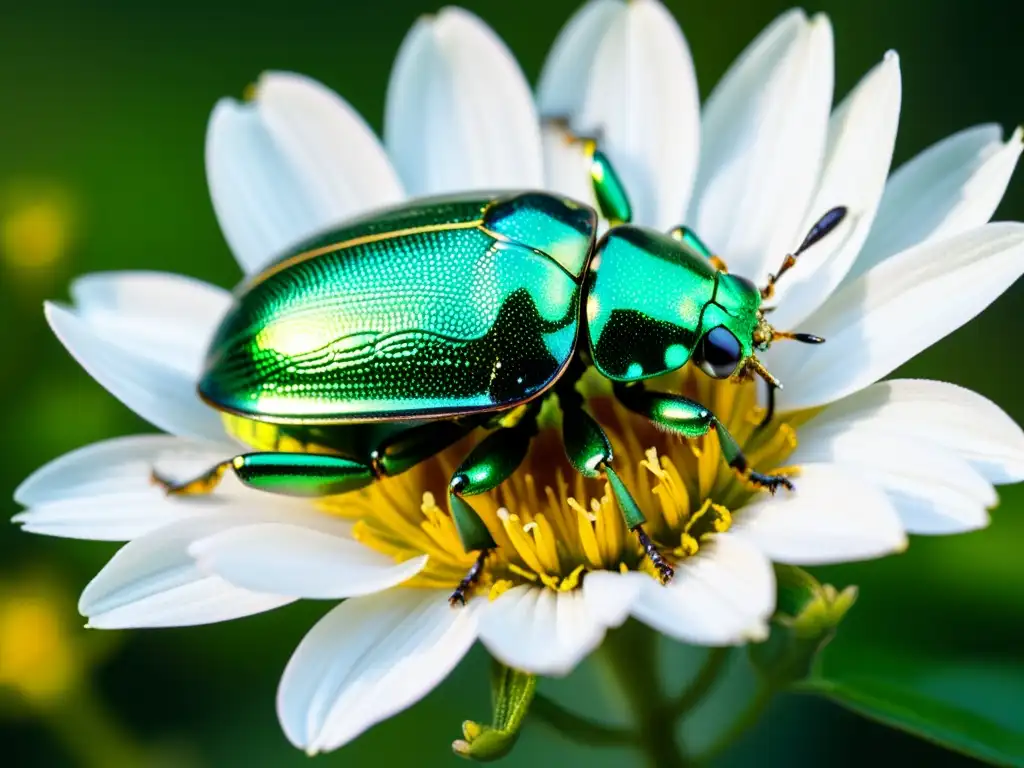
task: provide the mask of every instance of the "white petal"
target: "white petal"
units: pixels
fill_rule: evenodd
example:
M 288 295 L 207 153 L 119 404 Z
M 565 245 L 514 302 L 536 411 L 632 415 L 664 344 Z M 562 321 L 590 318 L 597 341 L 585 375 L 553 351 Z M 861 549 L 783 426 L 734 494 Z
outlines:
M 661 632 L 682 642 L 712 646 L 730 645 L 766 639 L 768 631 L 767 622 L 774 610 L 776 593 L 774 574 L 770 563 L 758 549 L 729 533 L 702 544 L 699 555 L 682 561 L 677 567 L 674 580 L 666 587 L 646 575 L 633 574 L 640 587 L 638 600 L 632 612 L 635 617 Z
M 119 438 L 89 445 L 52 461 L 28 477 L 15 492 L 15 500 L 29 509 L 12 518 L 28 532 L 84 539 L 123 541 L 134 539 L 172 522 L 199 514 L 209 514 L 223 498 L 220 493 L 201 503 L 182 497 L 169 497 L 150 483 L 150 473 L 155 468 L 184 477 L 196 474 L 231 456 L 237 449 L 231 445 L 192 441 L 168 436 L 148 435 Z
M 898 55 L 890 51 L 879 65 L 873 68 L 835 111 L 831 117 L 822 178 L 800 230 L 807 232 L 826 211 L 840 205 L 847 207 L 847 216 L 835 230 L 800 256 L 796 265 L 779 284 L 777 296 L 772 303 L 777 308 L 772 317 L 772 323 L 781 328 L 793 328 L 823 303 L 850 269 L 871 229 L 888 174 L 895 142 L 901 103 L 901 80 Z
M 594 620 L 606 627 L 616 627 L 622 624 L 629 614 L 639 592 L 635 581 L 621 578 L 622 574 L 609 571 L 595 571 L 586 575 L 582 591 L 584 602 Z
M 237 586 L 254 591 L 314 599 L 351 597 L 375 593 L 406 581 L 422 569 L 428 559 L 425 555 L 397 564 L 392 560 L 345 536 L 339 536 L 303 527 L 279 523 L 265 523 L 233 528 L 196 541 L 189 548 L 189 552 L 197 561 L 202 570 L 219 576 Z
M 255 593 L 232 585 L 220 578 L 201 571 L 187 551 L 190 542 L 238 523 L 226 515 L 211 515 L 206 517 L 183 520 L 126 544 L 85 588 L 79 602 L 79 611 L 89 619 L 89 626 L 97 628 L 124 628 L 186 626 L 218 622 L 266 611 L 292 602 L 295 598 Z
M 880 441 L 892 436 L 915 437 L 927 440 L 960 456 L 967 461 L 992 484 L 1014 483 L 1024 480 L 1024 431 L 999 406 L 975 392 L 946 382 L 925 380 L 892 380 L 875 384 L 827 407 L 800 431 L 802 444 L 806 429 L 833 431 L 855 427 L 862 433 L 871 432 Z
M 906 546 L 906 538 L 898 514 L 883 491 L 856 473 L 830 464 L 802 464 L 799 476 L 794 478 L 795 491 L 780 490 L 775 496 L 767 496 L 738 512 L 731 532 L 751 542 L 774 561 L 799 565 L 815 565 L 867 559 L 903 550 Z
M 71 289 L 78 305 L 74 310 L 47 302 L 44 311 L 53 331 L 85 370 L 132 410 L 161 429 L 180 436 L 224 440 L 224 433 L 218 413 L 201 402 L 195 391 L 207 346 L 218 322 L 231 304 L 226 291 L 185 277 L 160 273 L 114 273 L 91 275 L 76 282 Z
M 798 344 L 776 345 L 767 358 L 768 368 L 787 386 L 779 396 L 780 409 L 804 408 L 828 403 L 868 386 L 977 315 L 999 296 L 1024 272 L 1024 225 L 1017 223 L 992 223 L 950 239 L 920 245 L 886 260 L 843 288 L 802 325 L 825 338 L 828 342 L 811 350 Z
M 221 100 L 212 113 L 207 132 L 206 164 L 211 196 L 222 230 L 239 263 L 247 273 L 255 272 L 284 250 L 311 235 L 356 214 L 401 200 L 404 193 L 379 141 L 359 115 L 337 94 L 310 78 L 295 74 L 272 72 L 260 77 L 252 103 L 239 103 L 229 99 Z
M 671 13 L 657 0 L 635 0 L 629 3 L 599 2 L 584 6 L 561 32 L 543 69 L 537 97 L 543 116 L 567 120 L 578 135 L 596 136 L 629 190 L 634 211 L 634 222 L 666 229 L 683 222 L 696 170 L 700 136 L 698 91 L 692 59 L 685 39 Z
M 493 188 L 540 188 L 543 183 L 540 130 L 533 100 L 523 75 L 511 53 L 490 28 L 476 16 L 460 8 L 446 7 L 435 16 L 423 18 L 408 32 L 396 59 L 388 87 L 385 123 L 385 142 L 410 196 Z
M 583 589 L 563 592 L 527 585 L 514 587 L 483 607 L 479 616 L 480 638 L 494 657 L 508 666 L 538 674 L 554 676 L 566 675 L 588 654 L 600 644 L 608 627 L 620 625 L 628 615 L 630 606 L 636 595 L 636 586 L 620 574 L 595 572 L 585 576 Z
M 853 279 L 893 254 L 920 243 L 949 237 L 982 225 L 991 218 L 1003 196 L 1024 145 L 1020 127 L 1004 144 L 999 126 L 983 125 L 962 131 L 928 148 L 896 171 L 888 182 L 873 229 L 847 279 Z
M 576 115 L 583 108 L 587 96 L 586 89 L 598 49 L 606 36 L 615 25 L 622 24 L 627 11 L 627 4 L 621 0 L 589 0 L 578 9 L 560 31 L 544 63 L 537 89 L 537 103 L 542 114 L 551 117 Z
M 351 740 L 369 728 L 417 702 L 443 680 L 458 663 L 477 637 L 472 607 L 454 610 L 448 604 L 446 591 L 395 589 L 379 594 L 345 601 L 320 620 L 301 642 L 287 666 L 278 691 L 277 708 L 282 726 L 290 742 L 311 754 L 332 750 Z
M 833 36 L 829 20 L 822 15 L 808 21 L 801 10 L 784 13 L 752 42 L 718 84 L 706 104 L 702 126 L 704 141 L 695 191 L 687 221 L 708 245 L 724 258 L 731 270 L 761 282 L 783 254 L 798 245 L 799 230 L 818 179 L 824 151 L 833 85 Z
M 545 177 L 545 188 L 597 208 L 597 201 L 590 175 L 590 160 L 581 142 L 575 139 L 565 126 L 554 123 L 548 123 L 543 128 L 542 135 Z
M 115 336 L 119 342 L 136 353 L 150 356 L 186 371 L 198 371 L 205 355 L 209 338 L 230 307 L 231 295 L 224 289 L 183 275 L 145 271 L 125 271 L 88 274 L 78 278 L 71 284 L 70 291 L 77 315 L 95 330 Z
M 957 533 L 984 527 L 988 522 L 987 509 L 995 505 L 997 498 L 991 485 L 963 459 L 945 449 L 928 442 L 926 428 L 917 436 L 880 435 L 869 425 L 856 422 L 844 425 L 812 423 L 800 429 L 800 446 L 788 460 L 798 466 L 807 463 L 832 463 L 862 475 L 866 480 L 885 491 L 900 517 L 903 528 L 910 533 L 927 534 Z

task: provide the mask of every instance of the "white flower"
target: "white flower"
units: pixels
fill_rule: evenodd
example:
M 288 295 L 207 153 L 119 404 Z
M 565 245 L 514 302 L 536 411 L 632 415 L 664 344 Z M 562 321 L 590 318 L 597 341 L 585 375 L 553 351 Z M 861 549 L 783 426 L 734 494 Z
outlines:
M 73 283 L 73 308 L 47 305 L 50 326 L 84 368 L 125 404 L 169 435 L 120 438 L 84 448 L 39 469 L 17 491 L 22 527 L 41 534 L 129 541 L 86 588 L 79 607 L 94 627 L 172 626 L 220 621 L 274 608 L 300 598 L 342 599 L 302 641 L 283 677 L 277 707 L 288 738 L 310 752 L 333 749 L 427 694 L 478 639 L 507 664 L 543 674 L 565 674 L 629 614 L 684 642 L 720 645 L 761 637 L 775 604 L 771 560 L 798 565 L 876 557 L 905 548 L 907 533 L 954 533 L 986 526 L 996 484 L 1024 479 L 1024 433 L 995 404 L 949 383 L 878 379 L 983 310 L 1024 271 L 1024 224 L 988 223 L 1022 151 L 1020 130 L 1004 143 L 994 125 L 972 128 L 941 142 L 888 176 L 901 102 L 898 58 L 890 52 L 832 111 L 832 32 L 827 18 L 785 13 L 752 43 L 699 110 L 694 72 L 686 42 L 670 14 L 654 0 L 592 0 L 564 28 L 544 68 L 536 104 L 514 59 L 494 33 L 475 16 L 453 7 L 417 23 L 402 45 L 389 85 L 384 148 L 351 106 L 316 82 L 293 74 L 264 74 L 247 104 L 224 99 L 212 113 L 207 140 L 207 167 L 214 206 L 229 245 L 248 274 L 294 243 L 349 216 L 411 196 L 454 190 L 547 187 L 590 201 L 583 154 L 567 133 L 597 134 L 632 193 L 637 223 L 664 229 L 683 222 L 695 228 L 737 272 L 762 281 L 822 211 L 844 204 L 851 212 L 837 231 L 810 249 L 780 285 L 773 324 L 805 328 L 828 338 L 822 347 L 776 346 L 766 361 L 785 386 L 774 428 L 753 442 L 754 391 L 683 372 L 677 386 L 700 396 L 736 434 L 759 469 L 799 466 L 796 493 L 754 494 L 723 466 L 714 437 L 687 445 L 622 421 L 608 425 L 631 463 L 623 469 L 661 542 L 680 557 L 678 578 L 665 588 L 645 574 L 635 545 L 601 486 L 556 482 L 551 448 L 537 447 L 525 470 L 499 493 L 476 498 L 501 547 L 484 581 L 493 600 L 478 595 L 462 610 L 450 610 L 446 597 L 472 558 L 461 552 L 449 516 L 435 505 L 428 480 L 414 471 L 369 490 L 317 504 L 254 492 L 228 481 L 208 499 L 167 498 L 148 482 L 151 468 L 184 478 L 239 451 L 219 416 L 194 393 L 207 342 L 229 304 L 228 292 L 188 278 L 148 272 L 90 275 Z

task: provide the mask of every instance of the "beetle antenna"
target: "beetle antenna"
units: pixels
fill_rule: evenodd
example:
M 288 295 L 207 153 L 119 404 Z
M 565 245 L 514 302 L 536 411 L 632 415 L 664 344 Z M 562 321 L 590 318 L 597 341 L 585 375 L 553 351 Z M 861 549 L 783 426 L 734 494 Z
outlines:
M 806 344 L 820 344 L 825 342 L 825 339 L 816 335 L 805 333 L 772 331 L 772 341 L 787 340 L 792 340 Z
M 796 264 L 798 256 L 830 233 L 846 216 L 848 209 L 844 206 L 837 206 L 826 212 L 811 228 L 795 252 L 786 255 L 777 273 L 769 275 L 768 284 L 761 290 L 762 300 L 771 298 L 774 294 L 775 285 L 782 276 Z

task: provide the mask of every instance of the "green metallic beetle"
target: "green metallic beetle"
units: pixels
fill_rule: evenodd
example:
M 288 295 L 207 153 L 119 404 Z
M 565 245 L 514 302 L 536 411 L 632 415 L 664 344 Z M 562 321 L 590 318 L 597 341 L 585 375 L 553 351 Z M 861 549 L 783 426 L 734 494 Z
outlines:
M 772 389 L 778 385 L 753 355 L 781 337 L 816 343 L 817 337 L 776 332 L 766 321 L 760 304 L 799 254 L 834 228 L 846 213 L 842 207 L 827 212 L 763 290 L 729 272 L 692 231 L 681 227 L 668 234 L 628 225 L 632 215 L 625 190 L 604 154 L 587 141 L 593 186 L 599 209 L 612 226 L 596 244 L 597 212 L 589 206 L 552 194 L 531 191 L 421 199 L 369 215 L 303 244 L 242 285 L 210 346 L 198 394 L 226 415 L 229 426 L 265 424 L 277 435 L 323 449 L 317 452 L 279 450 L 241 454 L 182 484 L 153 476 L 170 494 L 210 493 L 229 468 L 247 486 L 282 494 L 319 497 L 352 491 L 411 468 L 481 427 L 494 430 L 475 447 L 449 481 L 449 508 L 466 552 L 479 552 L 476 562 L 450 598 L 453 605 L 463 603 L 495 542 L 466 498 L 493 489 L 509 477 L 526 456 L 544 397 L 557 395 L 563 414 L 563 439 L 570 463 L 585 476 L 606 478 L 626 521 L 666 583 L 674 572 L 643 529 L 645 517 L 614 469 L 611 445 L 600 426 L 586 411 L 576 384 L 590 364 L 612 382 L 620 402 L 663 427 L 693 438 L 716 429 L 727 463 L 757 486 L 794 488 L 788 478 L 751 472 L 737 443 L 708 408 L 683 396 L 646 390 L 643 380 L 678 369 L 691 360 L 713 378 L 763 376 Z

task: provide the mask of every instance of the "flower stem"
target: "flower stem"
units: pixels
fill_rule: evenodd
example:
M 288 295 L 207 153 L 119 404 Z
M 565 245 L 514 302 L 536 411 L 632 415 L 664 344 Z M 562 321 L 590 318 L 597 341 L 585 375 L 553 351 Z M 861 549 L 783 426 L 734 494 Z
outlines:
M 617 728 L 599 723 L 569 710 L 553 700 L 546 697 L 542 694 L 535 694 L 531 709 L 531 714 L 558 730 L 561 734 L 578 743 L 590 746 L 620 746 L 637 744 L 637 737 L 632 731 L 622 728 Z
M 653 768 L 686 768 L 689 764 L 676 735 L 676 719 L 673 715 L 671 704 L 665 700 L 655 664 L 657 658 L 656 635 L 646 627 L 632 621 L 607 635 L 600 651 L 600 656 L 624 696 L 629 702 L 637 728 L 637 742 L 646 755 L 648 763 Z
M 669 703 L 669 716 L 675 721 L 687 713 L 703 700 L 718 678 L 728 660 L 730 648 L 709 648 L 708 654 L 701 668 L 685 690 L 673 701 Z
M 724 731 L 718 737 L 697 759 L 698 763 L 705 764 L 721 754 L 758 721 L 770 702 L 774 692 L 771 686 L 761 679 L 752 697 L 745 708 L 732 724 Z

